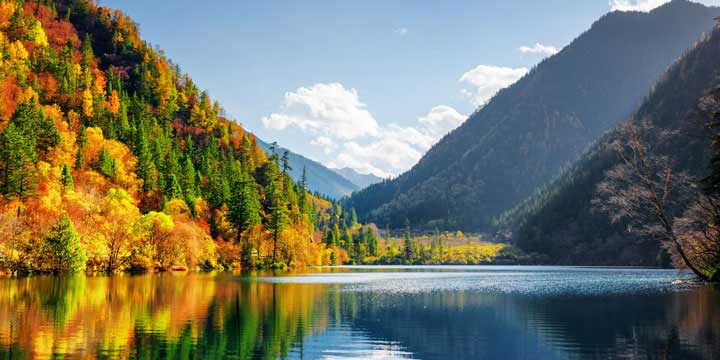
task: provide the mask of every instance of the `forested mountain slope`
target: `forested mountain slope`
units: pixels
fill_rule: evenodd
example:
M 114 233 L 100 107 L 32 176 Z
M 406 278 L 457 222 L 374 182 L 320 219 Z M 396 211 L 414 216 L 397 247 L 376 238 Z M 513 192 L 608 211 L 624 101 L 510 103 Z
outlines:
M 360 218 L 376 222 L 381 226 L 401 227 L 407 218 L 416 226 L 486 230 L 494 217 L 513 207 L 575 160 L 606 131 L 631 114 L 663 71 L 705 32 L 710 31 L 720 10 L 682 0 L 675 0 L 648 13 L 630 12 L 613 12 L 600 19 L 588 30 L 556 55 L 545 60 L 515 84 L 499 92 L 488 104 L 471 115 L 467 121 L 440 141 L 410 170 L 396 179 L 375 185 L 354 194 L 347 203 L 356 209 Z
M 523 249 L 547 254 L 552 262 L 563 264 L 604 265 L 667 265 L 667 257 L 658 240 L 635 235 L 624 222 L 612 223 L 607 214 L 597 210 L 591 202 L 596 195 L 597 185 L 603 181 L 606 172 L 621 161 L 616 151 L 612 150 L 609 145 L 618 137 L 617 131 L 612 131 L 600 140 L 580 161 L 544 191 L 531 198 L 508 215 L 506 224 L 515 228 L 514 237 L 516 243 Z M 720 102 L 720 32 L 717 28 L 710 37 L 701 41 L 679 61 L 673 65 L 657 84 L 651 94 L 629 121 L 647 124 L 652 130 L 650 134 L 656 155 L 670 157 L 675 165 L 674 173 L 687 172 L 696 179 L 702 179 L 706 174 L 710 152 L 710 137 L 705 125 L 711 117 L 703 108 Z
M 264 153 L 253 135 L 223 116 L 223 109 L 172 62 L 140 38 L 137 25 L 120 11 L 99 6 L 90 0 L 4 0 L 0 2 L 0 264 L 0 272 L 21 272 L 120 271 L 132 269 L 168 269 L 174 266 L 223 268 L 237 265 L 242 259 L 243 265 L 329 264 L 331 255 L 339 258 L 343 254 L 313 240 L 315 221 L 324 219 L 315 212 L 330 207 L 328 202 L 308 194 L 304 183 L 292 181 L 286 160 L 278 153 Z

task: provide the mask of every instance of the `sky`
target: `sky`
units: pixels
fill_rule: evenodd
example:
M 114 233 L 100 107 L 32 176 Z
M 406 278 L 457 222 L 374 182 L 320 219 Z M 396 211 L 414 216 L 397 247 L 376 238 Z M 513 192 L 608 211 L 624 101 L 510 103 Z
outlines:
M 668 0 L 459 0 L 455 1 L 381 0 L 348 1 L 326 0 L 297 1 L 291 0 L 217 0 L 207 3 L 194 0 L 97 0 L 100 5 L 121 9 L 139 24 L 142 38 L 163 50 L 167 56 L 222 105 L 227 114 L 266 142 L 276 141 L 282 146 L 333 168 L 350 167 L 361 173 L 371 173 L 383 177 L 395 176 L 411 168 L 431 146 L 485 103 L 500 89 L 513 83 L 542 59 L 559 51 L 608 11 L 649 11 Z M 707 5 L 720 5 L 720 0 L 703 0 Z

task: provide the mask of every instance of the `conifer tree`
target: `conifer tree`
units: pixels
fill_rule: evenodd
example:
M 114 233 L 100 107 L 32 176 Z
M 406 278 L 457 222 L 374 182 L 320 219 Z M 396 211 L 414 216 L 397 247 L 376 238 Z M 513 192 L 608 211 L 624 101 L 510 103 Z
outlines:
M 117 165 L 115 160 L 110 154 L 104 146 L 100 152 L 98 159 L 95 165 L 95 169 L 102 174 L 107 177 L 113 177 L 117 170 Z
M 14 123 L 10 123 L 0 135 L 0 177 L 2 193 L 9 198 L 17 198 L 21 204 L 26 198 L 33 195 L 34 191 L 37 187 L 37 176 L 34 164 L 37 160 L 34 146 L 15 125 Z M 21 209 L 19 205 L 18 210 L 18 216 Z
M 254 226 L 259 224 L 261 220 L 259 213 L 261 208 L 259 197 L 255 183 L 251 178 L 245 176 L 238 181 L 234 181 L 231 190 L 231 195 L 228 204 L 228 219 L 235 227 L 237 231 L 237 241 L 239 242 L 243 233 Z
M 54 273 L 75 272 L 84 271 L 86 266 L 87 254 L 80 242 L 80 238 L 74 227 L 73 223 L 66 214 L 63 214 L 54 225 L 43 241 L 41 253 L 46 257 L 48 270 Z
M 61 179 L 60 180 L 62 185 L 65 190 L 74 190 L 74 183 L 70 168 L 67 164 L 63 164 L 61 175 Z
M 183 194 L 182 189 L 175 175 L 171 173 L 166 180 L 166 186 L 164 190 L 164 194 L 166 201 L 174 199 L 183 199 Z

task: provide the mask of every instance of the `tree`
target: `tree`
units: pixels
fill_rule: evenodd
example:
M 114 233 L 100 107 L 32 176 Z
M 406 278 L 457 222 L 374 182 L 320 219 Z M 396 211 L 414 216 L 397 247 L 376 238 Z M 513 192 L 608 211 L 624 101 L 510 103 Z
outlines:
M 63 164 L 63 166 L 61 172 L 61 178 L 60 180 L 62 185 L 65 190 L 74 190 L 74 183 L 70 168 L 67 164 Z
M 110 177 L 114 176 L 117 170 L 117 165 L 115 160 L 105 147 L 103 147 L 100 152 L 98 159 L 95 165 L 95 169 L 106 177 Z
M 33 145 L 40 154 L 45 155 L 50 148 L 60 143 L 60 134 L 53 120 L 46 117 L 36 101 L 29 100 L 19 103 L 12 116 L 10 122 L 14 124 Z
M 87 144 L 88 140 L 87 135 L 85 131 L 85 127 L 84 126 L 79 129 L 76 142 L 77 146 L 77 152 L 74 167 L 77 170 L 81 169 L 84 163 L 84 148 Z
M 414 261 L 416 253 L 415 244 L 412 239 L 409 220 L 406 220 L 406 229 L 404 235 L 404 256 L 406 262 L 411 263 Z
M 170 174 L 166 181 L 166 185 L 164 190 L 164 194 L 166 201 L 174 199 L 182 199 L 183 195 L 182 190 L 176 177 L 174 174 Z
M 271 233 L 273 241 L 273 249 L 272 262 L 275 263 L 277 256 L 278 241 L 282 232 L 290 222 L 287 204 L 282 195 L 282 190 L 276 186 L 271 193 L 271 205 L 269 210 L 270 218 L 267 227 Z
M 21 205 L 27 197 L 33 196 L 38 182 L 36 170 L 34 164 L 37 160 L 34 146 L 30 142 L 14 124 L 10 123 L 0 136 L 0 172 L 2 189 L 2 193 L 10 198 L 17 198 Z M 20 215 L 21 208 L 18 205 L 18 215 Z
M 649 124 L 628 123 L 619 129 L 617 139 L 609 145 L 617 154 L 622 162 L 606 172 L 604 181 L 598 185 L 596 198 L 592 202 L 598 209 L 609 214 L 613 222 L 628 221 L 633 231 L 642 236 L 648 236 L 660 239 L 673 258 L 677 259 L 676 264 L 686 267 L 703 280 L 710 280 L 713 275 L 693 257 L 694 247 L 688 243 L 689 239 L 678 231 L 675 220 L 679 213 L 695 196 L 694 190 L 695 185 L 686 173 L 676 172 L 671 157 L 656 155 L 649 139 L 654 136 L 654 144 L 673 134 L 655 131 Z
M 366 234 L 365 238 L 367 243 L 368 249 L 370 256 L 377 256 L 378 254 L 377 250 L 378 242 L 378 238 L 371 226 L 368 226 L 366 230 Z
M 100 212 L 96 222 L 95 227 L 105 241 L 107 249 L 107 272 L 113 272 L 122 269 L 127 263 L 131 254 L 133 246 L 134 230 L 135 223 L 140 216 L 139 210 L 133 203 L 132 199 L 124 190 L 118 189 L 110 189 L 100 204 Z
M 63 214 L 53 226 L 49 233 L 44 238 L 41 252 L 47 260 L 48 270 L 54 273 L 73 272 L 85 271 L 87 256 L 86 250 L 82 247 L 78 233 L 76 231 L 72 222 L 66 214 Z
M 237 231 L 237 235 L 236 241 L 239 242 L 243 233 L 256 225 L 260 224 L 261 220 L 259 213 L 261 208 L 259 197 L 255 183 L 252 179 L 246 175 L 234 182 L 231 188 L 231 195 L 228 204 L 228 219 L 235 227 Z

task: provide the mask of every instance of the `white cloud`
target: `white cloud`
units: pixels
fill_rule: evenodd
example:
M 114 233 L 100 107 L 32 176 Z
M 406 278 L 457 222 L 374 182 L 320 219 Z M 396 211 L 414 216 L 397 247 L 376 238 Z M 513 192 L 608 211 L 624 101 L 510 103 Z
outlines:
M 320 83 L 307 87 L 300 87 L 294 92 L 289 92 L 285 94 L 284 102 L 280 111 L 262 119 L 265 127 L 276 130 L 283 130 L 290 127 L 296 127 L 303 131 L 330 138 L 337 138 L 343 140 L 350 140 L 364 136 L 377 136 L 379 127 L 377 122 L 359 99 L 356 89 L 345 89 L 342 84 L 336 83 L 324 84 Z
M 415 164 L 429 148 L 448 132 L 460 125 L 467 118 L 451 107 L 443 105 L 435 106 L 426 114 L 417 118 L 416 122 L 406 127 L 393 122 L 381 127 L 360 100 L 358 94 L 354 89 L 348 90 L 340 84 L 316 84 L 309 87 L 302 87 L 286 94 L 280 111 L 262 119 L 263 124 L 267 128 L 280 131 L 285 130 L 299 131 L 305 135 L 313 137 L 309 144 L 322 152 L 316 152 L 316 159 L 333 168 L 350 167 L 362 173 L 371 173 L 383 177 L 394 175 L 406 170 Z
M 337 148 L 337 144 L 331 139 L 328 137 L 324 136 L 320 136 L 310 141 L 310 145 L 316 146 L 322 148 L 324 153 L 326 154 L 330 154 L 333 150 Z
M 666 3 L 671 0 L 610 0 L 609 4 L 612 11 L 638 11 L 647 12 Z
M 462 89 L 461 93 L 476 106 L 483 106 L 500 90 L 514 83 L 528 72 L 528 68 L 515 68 L 480 65 L 463 74 L 459 80 L 459 82 L 475 87 L 471 89 Z
M 405 36 L 409 31 L 409 29 L 405 27 L 401 27 L 393 30 L 394 33 L 400 36 Z
M 427 131 L 435 138 L 435 141 L 460 125 L 468 116 L 459 113 L 451 107 L 444 105 L 440 105 L 432 108 L 430 112 L 424 116 L 418 118 L 418 122 L 426 127 Z
M 536 43 L 533 47 L 523 46 L 517 49 L 522 53 L 525 54 L 531 53 L 532 54 L 542 54 L 548 56 L 554 55 L 559 52 L 559 49 L 553 46 L 550 46 L 539 43 Z

